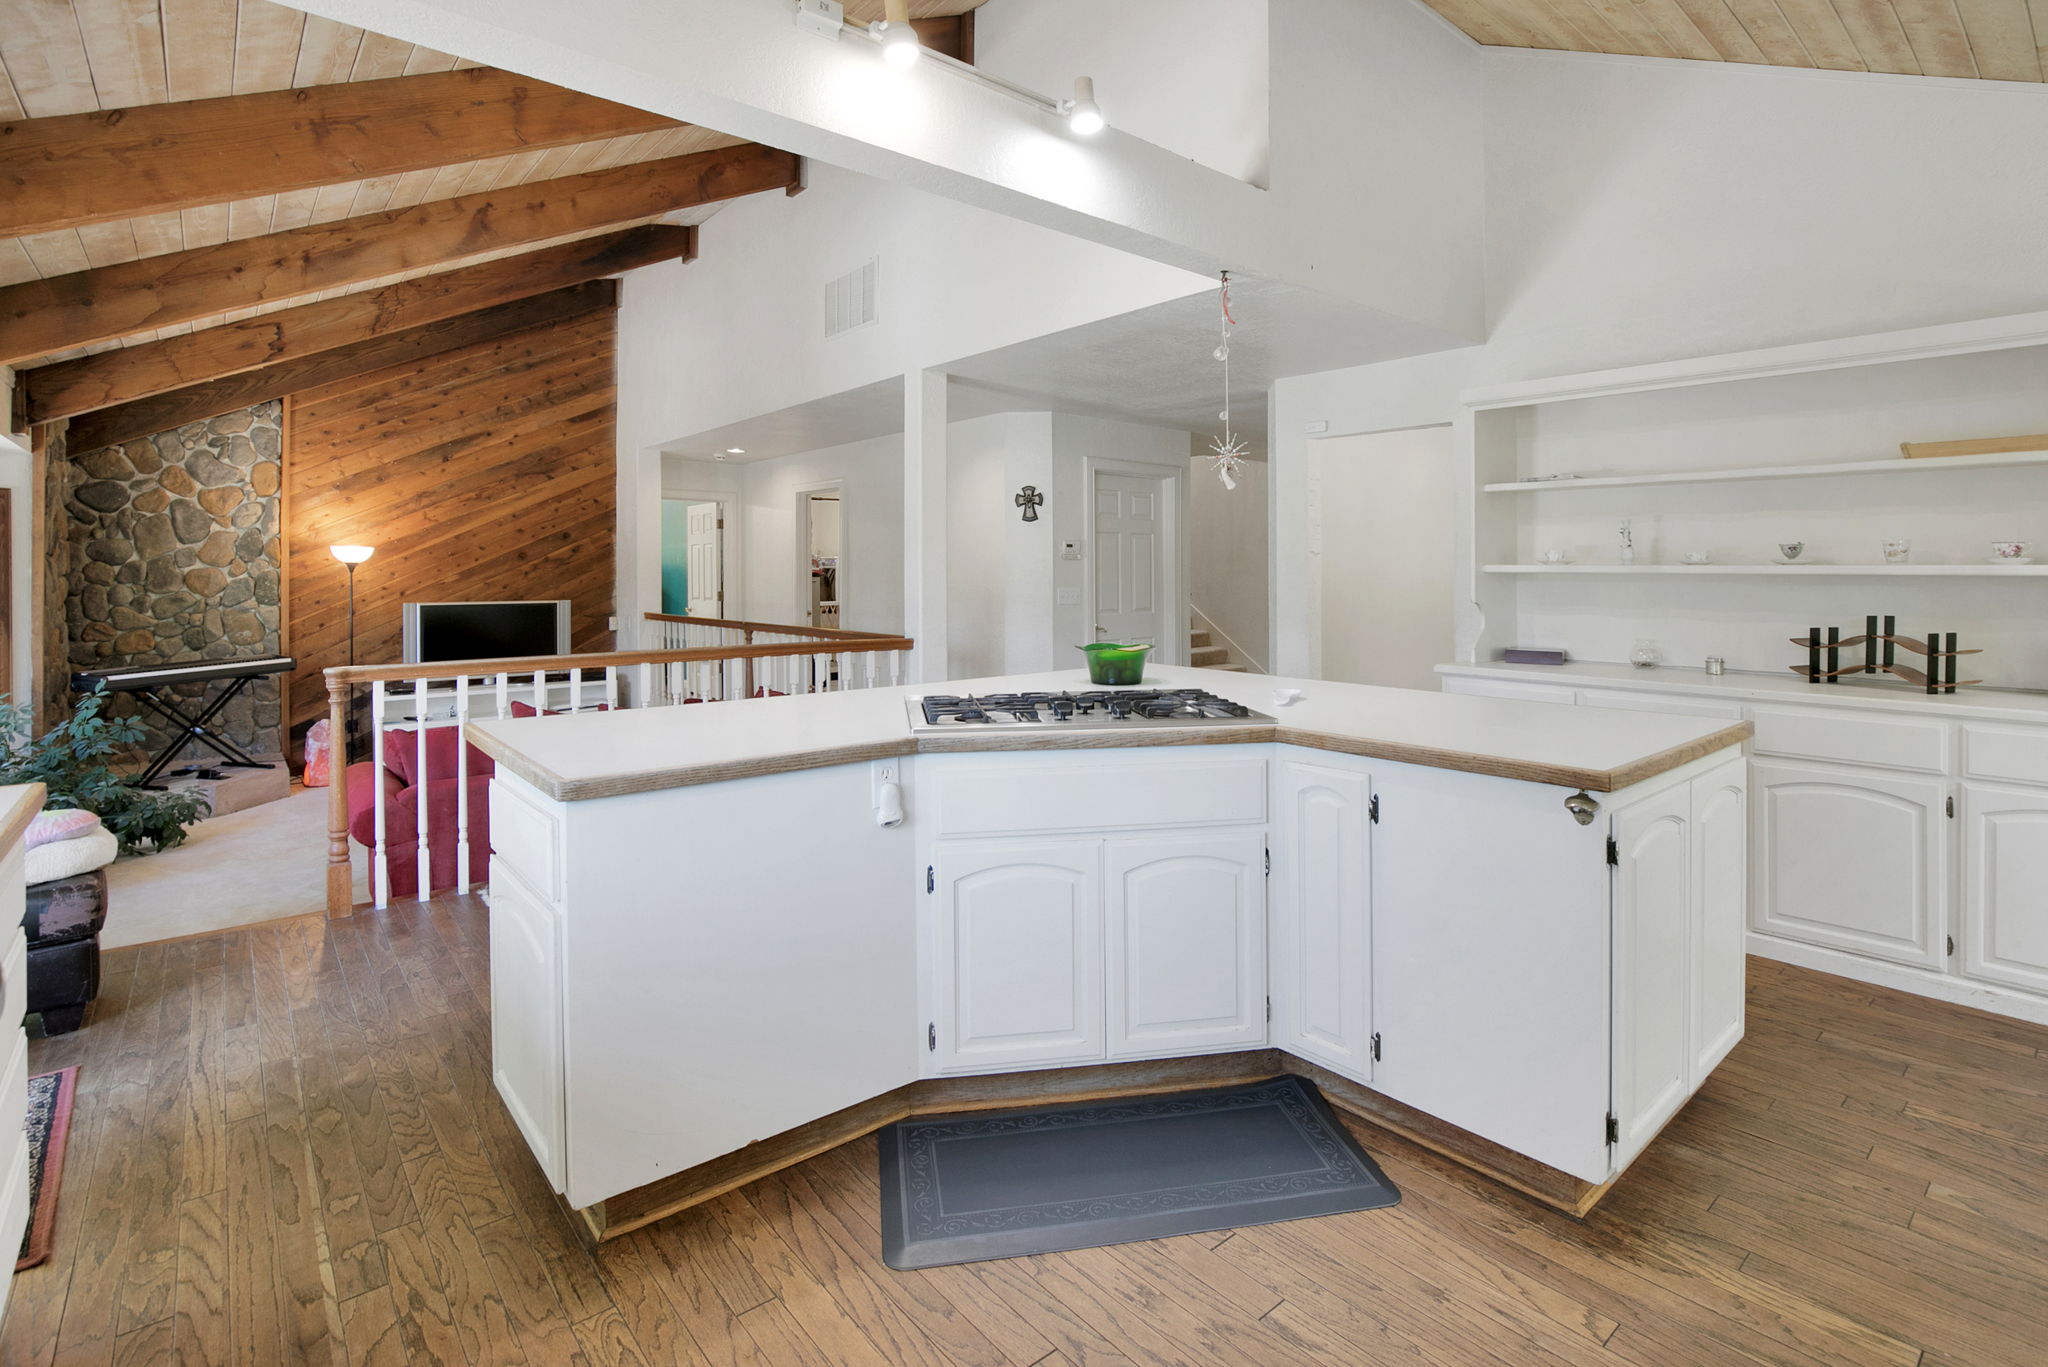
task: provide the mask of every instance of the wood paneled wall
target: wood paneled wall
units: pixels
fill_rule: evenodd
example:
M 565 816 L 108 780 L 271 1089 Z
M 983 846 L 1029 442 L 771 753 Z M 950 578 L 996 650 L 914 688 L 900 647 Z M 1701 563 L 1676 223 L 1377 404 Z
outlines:
M 285 450 L 287 649 L 302 665 L 290 684 L 288 726 L 325 714 L 322 668 L 347 662 L 346 575 L 327 547 L 351 542 L 376 546 L 376 555 L 356 572 L 356 654 L 364 664 L 399 660 L 403 602 L 571 598 L 574 605 L 572 636 L 575 650 L 608 650 L 614 587 L 615 491 L 615 313 L 605 306 L 593 312 L 297 393 L 286 399 Z

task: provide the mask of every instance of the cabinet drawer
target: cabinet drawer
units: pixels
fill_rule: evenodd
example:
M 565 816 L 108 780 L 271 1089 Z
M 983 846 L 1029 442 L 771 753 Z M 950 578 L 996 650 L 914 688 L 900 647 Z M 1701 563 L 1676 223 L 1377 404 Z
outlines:
M 1738 704 L 1657 693 L 1615 690 L 1594 689 L 1579 691 L 1578 698 L 1580 705 L 1584 706 L 1690 716 L 1708 717 L 1737 721 L 1742 720 L 1742 707 Z
M 490 831 L 493 856 L 519 874 L 532 889 L 548 901 L 559 901 L 562 895 L 560 880 L 559 832 L 555 818 L 530 797 L 495 779 L 490 786 Z
M 1247 756 L 1195 760 L 1108 758 L 1099 750 L 990 763 L 973 761 L 919 767 L 930 776 L 936 832 L 940 838 L 1264 822 L 1266 815 L 1266 767 L 1264 758 Z
M 1758 707 L 1754 710 L 1754 753 L 1843 762 L 1939 774 L 1948 772 L 1951 728 L 1945 724 L 1804 709 Z
M 2048 728 L 2029 729 L 1968 726 L 1963 729 L 1964 776 L 1970 778 L 2048 785 Z
M 1441 692 L 1525 701 L 1547 702 L 1570 705 L 1576 702 L 1576 692 L 1572 687 L 1501 679 L 1484 679 L 1461 676 L 1447 676 L 1442 679 Z

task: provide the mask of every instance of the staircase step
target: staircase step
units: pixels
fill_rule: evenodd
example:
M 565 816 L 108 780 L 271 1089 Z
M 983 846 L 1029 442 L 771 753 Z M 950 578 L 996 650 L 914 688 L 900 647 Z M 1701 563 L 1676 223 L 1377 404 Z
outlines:
M 1229 660 L 1229 651 L 1222 647 L 1204 647 L 1190 651 L 1189 664 L 1198 667 L 1220 667 Z
M 1207 631 L 1190 631 L 1190 648 L 1200 648 L 1209 647 L 1212 643 L 1211 633 Z

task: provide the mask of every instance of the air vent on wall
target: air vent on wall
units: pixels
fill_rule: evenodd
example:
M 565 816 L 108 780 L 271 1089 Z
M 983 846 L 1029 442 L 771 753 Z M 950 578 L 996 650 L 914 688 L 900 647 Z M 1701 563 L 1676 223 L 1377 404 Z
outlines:
M 879 260 L 874 258 L 852 271 L 827 283 L 824 287 L 824 331 L 827 338 L 876 322 Z

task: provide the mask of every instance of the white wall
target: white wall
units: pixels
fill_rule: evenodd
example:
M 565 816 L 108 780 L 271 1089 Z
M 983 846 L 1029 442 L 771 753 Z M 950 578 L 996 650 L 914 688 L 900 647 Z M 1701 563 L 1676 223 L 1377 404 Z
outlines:
M 1227 491 L 1216 478 L 1202 441 L 1195 441 L 1196 453 L 1190 459 L 1190 508 L 1191 606 L 1225 638 L 1215 644 L 1231 646 L 1234 661 L 1264 671 L 1269 661 L 1268 558 L 1268 462 L 1248 461 L 1236 476 L 1236 489 Z
M 994 0 L 976 11 L 975 61 L 978 68 L 1058 99 L 1070 97 L 1076 77 L 1092 76 L 1106 117 L 1115 128 L 1253 184 L 1265 186 L 1268 165 L 1267 0 L 1119 0 L 1111 6 L 1096 0 Z
M 1318 441 L 1313 454 L 1323 510 L 1323 540 L 1320 558 L 1324 652 L 1320 677 L 1349 682 L 1435 690 L 1434 666 L 1453 657 L 1454 514 L 1460 471 L 1451 429 L 1436 427 Z
M 1045 415 L 1001 414 L 948 425 L 948 565 L 949 653 L 947 677 L 970 678 L 1005 673 L 1007 615 L 1011 600 L 1028 587 L 1009 575 L 1009 524 L 1020 516 L 1010 499 L 1023 480 L 1012 484 L 1008 462 L 1013 453 L 1047 449 Z
M 1487 383 L 2048 308 L 2048 154 L 2048 87 L 2011 82 L 1943 80 L 1495 50 L 1486 52 L 1490 340 L 1480 381 Z
M 901 437 L 888 436 L 741 466 L 745 619 L 765 622 L 800 623 L 808 620 L 807 548 L 798 514 L 801 489 L 840 480 L 845 541 L 839 585 L 842 627 L 896 633 L 903 628 L 903 502 L 901 488 Z

